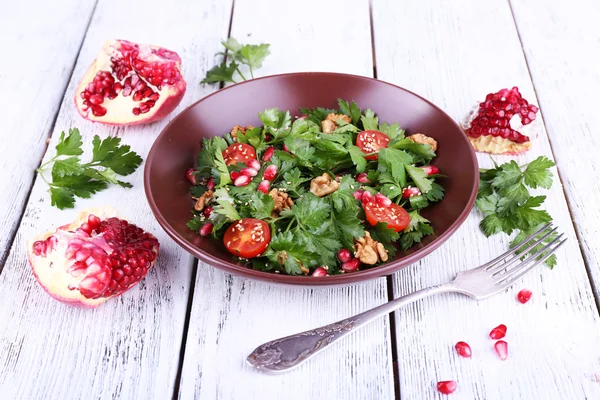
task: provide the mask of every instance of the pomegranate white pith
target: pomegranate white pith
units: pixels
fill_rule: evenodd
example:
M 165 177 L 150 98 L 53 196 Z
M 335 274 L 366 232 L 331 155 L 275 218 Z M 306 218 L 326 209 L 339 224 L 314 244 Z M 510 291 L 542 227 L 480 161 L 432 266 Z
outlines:
M 86 72 L 75 92 L 75 103 L 80 114 L 86 119 L 107 124 L 126 125 L 142 124 L 159 120 L 172 112 L 182 99 L 186 89 L 186 83 L 181 74 L 181 58 L 175 52 L 156 46 L 137 44 L 123 40 L 109 40 L 104 45 L 94 62 Z
M 154 264 L 158 255 L 159 243 L 153 235 L 117 216 L 117 211 L 109 207 L 84 210 L 79 214 L 74 222 L 33 238 L 28 244 L 28 255 L 35 276 L 42 287 L 54 298 L 65 303 L 85 307 L 96 307 L 110 298 L 121 294 L 139 282 Z

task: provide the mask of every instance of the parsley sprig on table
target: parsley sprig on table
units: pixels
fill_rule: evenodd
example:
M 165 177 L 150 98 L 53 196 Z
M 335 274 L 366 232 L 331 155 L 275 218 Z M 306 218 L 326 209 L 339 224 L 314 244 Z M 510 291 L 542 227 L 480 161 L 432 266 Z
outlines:
M 261 67 L 264 60 L 270 53 L 269 44 L 262 44 L 256 45 L 248 44 L 242 45 L 235 38 L 231 37 L 221 42 L 228 52 L 219 52 L 218 55 L 223 55 L 225 58 L 221 64 L 215 66 L 208 71 L 205 77 L 200 84 L 224 82 L 237 83 L 236 74 L 243 80 L 247 80 L 241 69 L 245 66 L 248 70 L 251 78 L 254 78 L 253 71 Z
M 82 163 L 80 157 L 83 153 L 82 147 L 83 143 L 81 135 L 77 128 L 71 128 L 67 136 L 63 130 L 56 148 L 56 155 L 39 167 L 36 171 L 50 187 L 51 204 L 59 209 L 74 208 L 75 197 L 90 198 L 92 194 L 107 188 L 109 184 L 115 184 L 122 187 L 131 188 L 131 184 L 117 179 L 117 175 L 125 176 L 133 173 L 142 162 L 142 158 L 130 149 L 129 145 L 120 145 L 121 139 L 114 137 L 108 137 L 102 140 L 96 134 L 92 141 L 93 148 L 91 161 L 87 163 Z M 47 171 L 51 171 L 51 180 L 47 179 L 45 175 Z
M 539 188 L 549 189 L 552 185 L 553 175 L 549 169 L 556 164 L 545 156 L 541 156 L 524 166 L 520 166 L 513 160 L 491 169 L 480 169 L 480 186 L 476 202 L 477 208 L 483 213 L 484 217 L 480 224 L 480 228 L 487 237 L 500 232 L 510 235 L 516 231 L 517 235 L 511 242 L 511 246 L 519 244 L 528 236 L 553 219 L 548 212 L 540 208 L 546 199 L 545 195 L 531 196 L 527 187 L 534 189 Z M 556 257 L 553 255 L 546 260 L 546 264 L 551 267 L 556 266 Z M 550 235 L 544 242 L 547 243 L 554 239 L 555 235 Z M 542 246 L 538 246 L 530 251 L 532 253 L 538 251 Z

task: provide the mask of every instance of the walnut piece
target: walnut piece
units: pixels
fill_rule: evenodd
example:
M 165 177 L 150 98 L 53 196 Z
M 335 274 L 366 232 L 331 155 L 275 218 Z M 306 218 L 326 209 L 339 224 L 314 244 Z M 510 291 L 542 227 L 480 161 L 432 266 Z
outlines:
M 253 129 L 255 127 L 250 125 L 245 127 L 244 127 L 237 125 L 231 129 L 230 134 L 233 139 L 233 140 L 237 142 L 237 133 L 240 132 L 243 134 L 245 134 L 247 130 Z
M 272 216 L 277 217 L 283 209 L 290 209 L 293 204 L 293 200 L 291 199 L 287 193 L 279 191 L 277 188 L 274 188 L 269 192 L 269 196 L 273 198 L 274 202 L 274 207 L 272 212 Z
M 431 147 L 433 151 L 437 151 L 438 145 L 437 141 L 432 138 L 421 133 L 417 133 L 407 137 L 407 139 L 409 139 L 416 143 L 421 144 L 429 144 Z
M 355 249 L 355 257 L 359 259 L 364 264 L 373 265 L 380 261 L 384 262 L 389 259 L 387 251 L 382 244 L 372 239 L 369 232 L 365 230 L 365 236 L 355 240 L 354 251 Z
M 214 191 L 212 190 L 207 190 L 207 191 L 203 193 L 200 197 L 201 198 L 193 198 L 197 201 L 196 202 L 194 206 L 194 209 L 198 211 L 202 211 L 206 205 L 210 204 L 211 203 L 213 199 Z
M 330 175 L 324 172 L 322 175 L 311 180 L 310 191 L 318 197 L 322 197 L 328 194 L 335 192 L 339 188 L 340 184 L 338 181 L 332 179 Z
M 347 123 L 351 123 L 351 119 L 347 115 L 341 114 L 335 114 L 331 113 L 327 115 L 326 119 L 321 122 L 322 129 L 323 133 L 329 134 L 333 132 L 337 127 L 336 121 L 340 119 Z

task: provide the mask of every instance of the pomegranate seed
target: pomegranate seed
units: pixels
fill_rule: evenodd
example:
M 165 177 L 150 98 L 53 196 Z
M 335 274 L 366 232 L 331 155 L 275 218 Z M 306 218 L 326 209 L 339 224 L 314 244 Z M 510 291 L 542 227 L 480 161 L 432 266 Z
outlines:
M 504 361 L 508 358 L 508 346 L 506 341 L 500 340 L 495 343 L 494 348 L 500 359 Z
M 140 109 L 137 107 L 136 107 L 132 109 L 132 113 L 137 116 L 138 115 L 140 114 Z
M 403 199 L 408 199 L 411 197 L 417 196 L 421 195 L 421 194 L 420 190 L 416 187 L 409 187 L 403 189 L 402 196 Z
M 320 277 L 327 276 L 327 272 L 324 268 L 320 267 L 318 267 L 313 271 L 312 276 L 316 277 Z
M 453 393 L 457 388 L 457 384 L 455 381 L 449 380 L 451 381 L 441 381 L 437 383 L 437 389 L 440 393 L 448 395 L 449 394 Z
M 439 173 L 439 169 L 435 166 L 431 165 L 420 167 L 426 172 L 428 176 L 432 175 L 437 174 Z
M 345 263 L 351 260 L 352 258 L 352 256 L 349 250 L 344 248 L 343 248 L 339 250 L 337 254 L 338 259 L 343 263 Z
M 240 176 L 240 173 L 236 171 L 232 171 L 230 174 L 230 178 L 234 181 Z
M 275 178 L 278 172 L 278 168 L 276 165 L 272 164 L 265 169 L 264 176 L 263 174 L 264 179 L 271 181 Z
M 274 154 L 275 149 L 273 146 L 269 146 L 266 150 L 263 156 L 263 161 L 266 162 L 270 161 L 272 157 Z
M 246 167 L 240 170 L 240 175 L 244 175 L 249 177 L 253 177 L 257 175 L 258 173 L 257 169 Z
M 239 177 L 234 180 L 234 185 L 237 187 L 244 186 L 248 185 L 251 181 L 251 177 L 246 175 L 240 175 Z
M 358 190 L 354 192 L 353 195 L 354 196 L 356 200 L 361 201 L 363 196 L 364 191 L 360 190 Z
M 390 199 L 384 195 L 380 193 L 377 193 L 375 196 L 375 200 L 379 206 L 384 207 L 389 207 L 391 204 L 392 203 Z
M 532 291 L 528 289 L 523 289 L 518 293 L 517 297 L 518 301 L 523 304 L 527 303 L 531 298 L 532 296 Z
M 367 177 L 368 176 L 367 173 L 361 173 L 357 175 L 355 179 L 358 183 L 370 183 L 370 182 Z
M 213 190 L 215 187 L 215 182 L 213 178 L 214 177 L 210 177 L 207 182 L 207 189 L 209 190 Z
M 208 218 L 211 214 L 213 210 L 213 207 L 211 206 L 206 206 L 203 210 L 202 212 L 205 217 Z
M 213 227 L 214 227 L 213 223 L 209 222 L 207 222 L 200 228 L 199 233 L 202 237 L 207 236 L 212 233 Z
M 253 159 L 248 163 L 248 167 L 252 168 L 258 171 L 259 170 L 261 169 L 261 165 L 259 161 L 257 159 Z
M 259 184 L 257 189 L 261 192 L 265 194 L 268 194 L 270 187 L 271 182 L 270 181 L 265 179 L 266 180 L 261 181 L 261 183 Z
M 159 94 L 155 92 L 153 93 L 149 96 L 149 100 L 156 101 L 159 99 Z
M 197 185 L 197 180 L 196 175 L 193 174 L 195 170 L 192 168 L 190 168 L 186 173 L 186 177 L 191 184 L 193 185 Z
M 45 257 L 46 255 L 46 243 L 43 241 L 36 241 L 33 245 L 33 250 L 35 255 L 37 256 L 41 256 Z
M 504 338 L 506 334 L 507 329 L 506 325 L 502 324 L 492 329 L 489 335 L 490 338 L 496 340 Z
M 290 152 L 288 146 L 285 144 L 284 143 L 282 147 L 284 151 L 289 153 Z
M 98 117 L 106 115 L 107 111 L 107 109 L 99 105 L 92 105 L 91 108 L 93 115 Z
M 133 98 L 134 101 L 141 101 L 143 98 L 143 93 L 140 91 L 135 91 L 132 98 Z M 140 110 L 142 110 L 141 104 L 140 106 Z
M 357 270 L 359 266 L 360 262 L 358 259 L 354 258 L 349 261 L 343 263 L 341 267 L 343 271 L 348 272 L 353 272 Z
M 100 95 L 97 94 L 93 94 L 89 96 L 89 99 L 88 99 L 91 104 L 98 105 L 103 103 L 104 101 L 104 97 Z
M 363 193 L 362 198 L 362 203 L 365 204 L 374 200 L 374 198 L 373 194 L 368 191 L 365 190 Z
M 456 343 L 455 348 L 458 354 L 463 357 L 468 358 L 472 357 L 472 351 L 470 347 L 466 342 L 460 341 Z

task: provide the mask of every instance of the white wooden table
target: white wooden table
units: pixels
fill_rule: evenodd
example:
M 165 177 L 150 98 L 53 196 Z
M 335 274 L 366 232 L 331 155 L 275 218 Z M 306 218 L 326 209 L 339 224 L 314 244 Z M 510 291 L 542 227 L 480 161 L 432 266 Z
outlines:
M 419 2 L 388 0 L 304 0 L 300 5 L 290 0 L 184 0 L 173 3 L 156 0 L 62 0 L 58 2 L 9 2 L 0 15 L 0 171 L 0 400 L 9 399 L 421 399 L 444 398 L 435 390 L 436 381 L 454 379 L 459 383 L 454 399 L 600 399 L 600 320 L 598 310 L 600 291 L 600 183 L 596 152 L 599 147 L 600 38 L 599 7 L 596 0 L 425 0 Z M 25 241 L 33 235 L 70 220 L 76 212 L 51 209 L 45 185 L 33 172 L 52 152 L 60 131 L 77 126 L 88 143 L 94 134 L 119 136 L 145 157 L 157 134 L 181 109 L 219 88 L 198 85 L 205 73 L 218 60 L 219 40 L 230 35 L 242 41 L 271 43 L 271 55 L 257 75 L 297 71 L 336 71 L 374 77 L 403 86 L 428 98 L 458 120 L 484 94 L 516 85 L 528 100 L 539 105 L 546 131 L 534 141 L 533 150 L 517 160 L 522 164 L 544 153 L 557 161 L 559 177 L 550 192 L 546 207 L 570 239 L 559 255 L 556 269 L 539 268 L 520 284 L 495 297 L 479 303 L 457 295 L 435 296 L 403 309 L 362 329 L 291 373 L 278 376 L 260 375 L 244 364 L 245 355 L 263 341 L 341 319 L 417 289 L 449 280 L 456 272 L 477 265 L 506 250 L 508 240 L 502 236 L 486 239 L 478 229 L 479 216 L 475 211 L 453 237 L 432 255 L 392 276 L 352 286 L 323 289 L 279 287 L 231 276 L 197 261 L 174 244 L 153 219 L 143 193 L 143 167 L 130 177 L 133 190 L 112 189 L 77 203 L 77 208 L 114 203 L 126 217 L 155 234 L 162 244 L 158 264 L 138 287 L 94 310 L 74 309 L 52 300 L 36 284 L 27 262 Z M 153 125 L 129 128 L 96 125 L 79 118 L 72 101 L 75 86 L 102 44 L 109 37 L 162 45 L 181 54 L 188 90 L 176 113 Z M 499 362 L 486 333 L 500 323 L 508 324 L 509 360 Z M 459 340 L 470 342 L 475 354 L 471 360 L 457 358 L 452 347 Z M 524 306 L 514 300 L 521 287 L 531 288 L 535 297 Z M 491 165 L 488 156 L 478 157 L 482 166 Z

